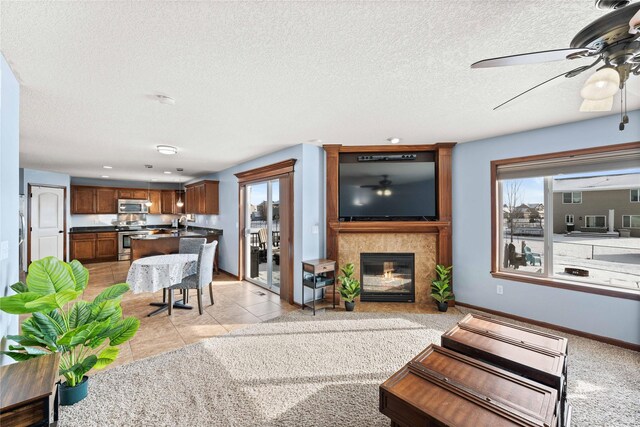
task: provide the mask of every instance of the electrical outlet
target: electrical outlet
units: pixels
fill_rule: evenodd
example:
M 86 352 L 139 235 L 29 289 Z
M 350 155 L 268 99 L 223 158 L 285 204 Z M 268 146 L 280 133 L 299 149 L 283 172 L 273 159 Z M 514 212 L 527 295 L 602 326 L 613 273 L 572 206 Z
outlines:
M 496 290 L 497 294 L 502 295 L 503 293 L 503 286 L 501 285 L 497 285 Z

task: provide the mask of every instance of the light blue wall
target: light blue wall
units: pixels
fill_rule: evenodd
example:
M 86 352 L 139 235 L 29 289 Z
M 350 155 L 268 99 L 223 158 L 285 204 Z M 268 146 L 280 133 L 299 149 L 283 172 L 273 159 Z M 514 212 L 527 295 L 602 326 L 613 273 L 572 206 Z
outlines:
M 629 300 L 493 278 L 490 274 L 490 251 L 491 247 L 490 222 L 491 205 L 490 196 L 490 161 L 500 159 L 623 143 L 640 140 L 640 109 L 629 114 L 630 122 L 623 133 L 618 130 L 619 116 L 616 115 L 457 145 L 453 152 L 453 256 L 456 300 L 462 302 L 554 324 L 598 335 L 610 337 L 632 343 L 640 344 L 640 302 Z M 504 295 L 496 295 L 496 285 L 503 285 Z
M 238 274 L 239 219 L 238 214 L 238 183 L 234 174 L 290 159 L 296 159 L 294 178 L 294 301 L 301 302 L 301 260 L 324 257 L 324 206 L 323 199 L 324 177 L 324 153 L 322 148 L 306 144 L 300 144 L 236 166 L 200 179 L 220 180 L 219 193 L 220 215 L 197 215 L 195 225 L 224 229 L 220 243 L 220 267 L 233 274 Z M 314 234 L 314 225 L 319 225 L 318 233 Z M 311 293 L 306 294 L 308 300 Z
M 19 103 L 20 89 L 19 84 L 1 53 L 0 56 L 0 243 L 8 245 L 8 258 L 0 260 L 0 296 L 6 296 L 14 292 L 8 287 L 19 280 L 19 265 L 18 234 L 19 222 L 18 218 L 20 185 L 19 180 Z M 6 350 L 5 336 L 17 334 L 18 330 L 18 316 L 0 312 L 0 333 L 2 337 L 1 349 Z M 0 355 L 0 364 L 10 363 L 12 360 Z
M 22 190 L 27 196 L 28 184 L 35 185 L 51 185 L 66 187 L 66 205 L 67 231 L 71 227 L 70 202 L 70 176 L 65 174 L 24 168 L 23 171 L 24 177 L 23 184 L 24 186 Z M 68 261 L 69 253 L 69 247 L 68 236 L 67 234 L 66 256 Z

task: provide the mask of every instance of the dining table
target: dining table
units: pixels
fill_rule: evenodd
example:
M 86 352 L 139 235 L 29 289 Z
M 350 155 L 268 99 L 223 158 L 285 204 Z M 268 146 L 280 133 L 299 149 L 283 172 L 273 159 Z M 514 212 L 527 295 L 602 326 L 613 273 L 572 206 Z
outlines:
M 150 303 L 150 305 L 160 307 L 148 314 L 149 317 L 160 313 L 168 309 L 168 305 L 166 295 L 167 288 L 182 282 L 183 278 L 195 274 L 197 267 L 198 254 L 167 254 L 147 257 L 138 259 L 132 262 L 127 277 L 127 282 L 130 286 L 133 293 L 136 294 L 147 292 L 156 292 L 163 289 L 163 301 Z M 174 301 L 173 308 L 180 309 L 191 309 L 194 307 L 184 304 L 183 300 Z

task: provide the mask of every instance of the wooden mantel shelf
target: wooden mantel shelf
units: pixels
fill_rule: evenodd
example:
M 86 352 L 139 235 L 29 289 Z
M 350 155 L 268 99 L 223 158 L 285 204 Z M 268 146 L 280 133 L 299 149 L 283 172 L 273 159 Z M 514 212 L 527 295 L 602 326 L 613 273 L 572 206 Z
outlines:
M 451 222 L 433 221 L 367 221 L 347 222 L 346 221 L 329 221 L 329 229 L 335 232 L 344 233 L 354 232 L 359 233 L 369 232 L 376 233 L 438 233 L 443 229 L 450 228 Z

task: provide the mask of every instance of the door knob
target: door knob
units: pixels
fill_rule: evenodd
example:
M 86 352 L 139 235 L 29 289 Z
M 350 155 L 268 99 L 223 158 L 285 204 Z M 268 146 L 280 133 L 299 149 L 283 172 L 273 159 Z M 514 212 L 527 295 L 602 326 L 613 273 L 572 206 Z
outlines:
M 64 233 L 64 231 L 63 230 L 59 230 L 59 233 Z

